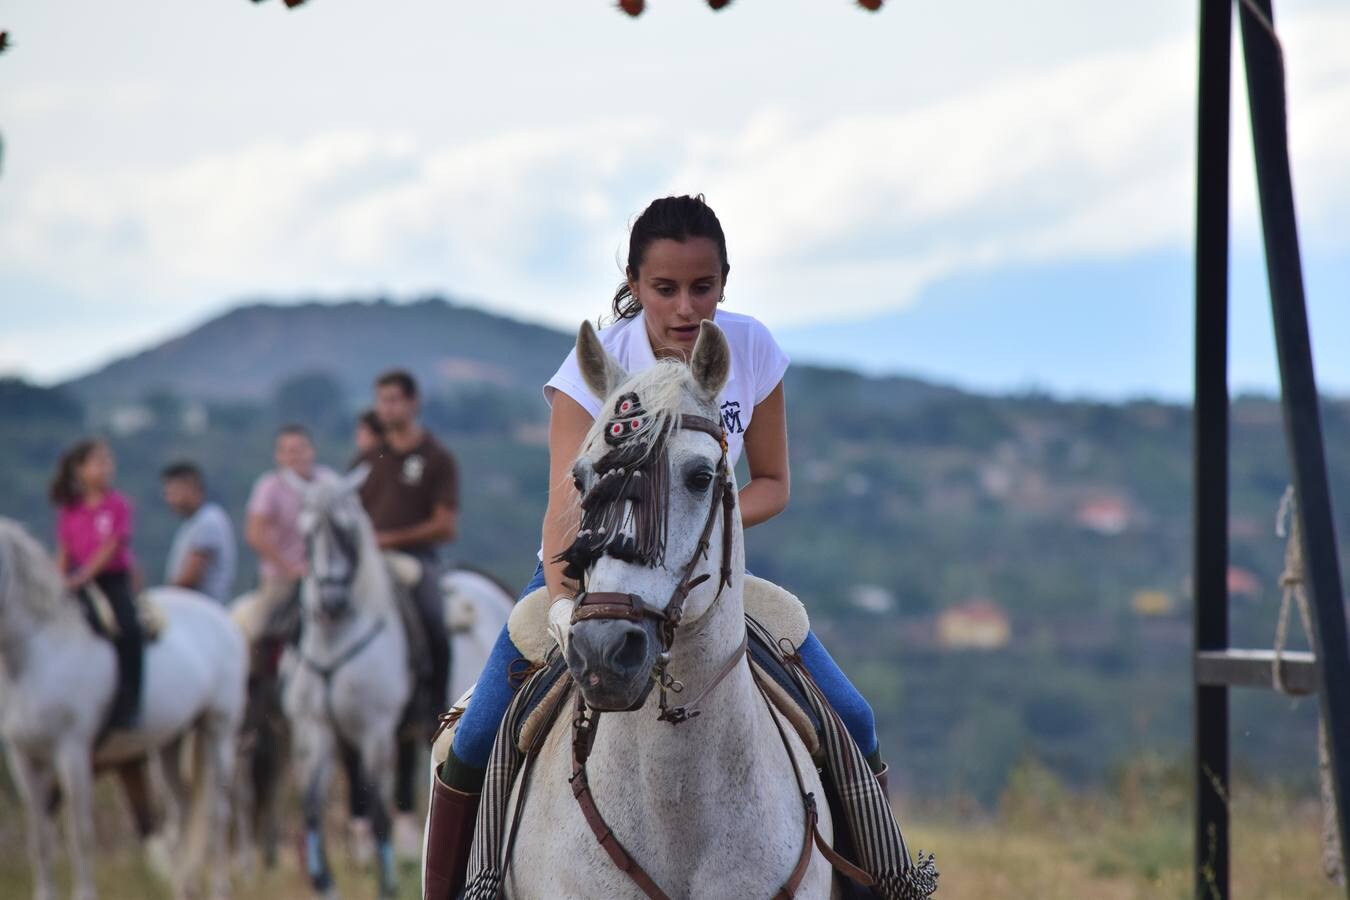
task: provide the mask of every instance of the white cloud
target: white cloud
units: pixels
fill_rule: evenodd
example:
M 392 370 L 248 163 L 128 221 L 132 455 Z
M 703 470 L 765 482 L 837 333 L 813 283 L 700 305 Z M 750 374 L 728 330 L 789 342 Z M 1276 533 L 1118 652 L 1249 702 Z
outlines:
M 600 312 L 619 272 L 612 266 L 630 216 L 656 193 L 699 190 L 708 194 L 728 228 L 734 272 L 730 292 L 737 306 L 779 324 L 825 320 L 903 306 L 933 280 L 973 267 L 1127 255 L 1162 247 L 1188 247 L 1192 220 L 1195 48 L 1190 36 L 1005 77 L 939 100 L 896 110 L 834 113 L 783 105 L 761 110 L 736 127 L 689 129 L 655 115 L 506 132 L 456 141 L 415 132 L 329 131 L 296 141 L 254 140 L 167 166 L 126 163 L 98 172 L 64 159 L 9 187 L 0 212 L 0 281 L 40 278 L 62 290 L 125 308 L 127 316 L 176 322 L 232 297 L 440 290 L 488 300 L 506 310 L 566 324 Z M 1345 241 L 1340 221 L 1350 203 L 1350 55 L 1350 12 L 1307 13 L 1284 23 L 1292 83 L 1292 138 L 1305 242 Z M 1254 218 L 1245 116 L 1235 116 L 1235 220 L 1249 231 Z M 11 338 L 4 348 L 5 361 L 51 372 L 46 363 Z M 25 100 L 30 111 L 63 102 L 59 93 Z M 153 93 L 133 93 L 128 103 L 153 103 Z

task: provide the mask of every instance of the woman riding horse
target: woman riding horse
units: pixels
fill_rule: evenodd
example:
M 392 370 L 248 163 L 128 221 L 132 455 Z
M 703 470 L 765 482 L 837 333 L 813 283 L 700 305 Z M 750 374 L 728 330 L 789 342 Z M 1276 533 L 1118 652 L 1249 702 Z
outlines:
M 134 726 L 139 712 L 142 687 L 143 638 L 132 590 L 132 507 L 130 501 L 113 487 L 115 463 L 111 449 L 102 440 L 90 439 L 80 441 L 62 455 L 48 493 L 58 512 L 57 566 L 68 590 L 76 593 L 91 611 L 94 607 L 90 585 L 97 587 L 109 602 L 117 630 L 110 638 L 117 652 L 119 683 L 105 729 L 122 729 Z
M 703 320 L 715 319 L 730 344 L 732 361 L 730 378 L 717 401 L 731 466 L 745 450 L 751 479 L 739 493 L 740 514 L 745 528 L 766 521 L 784 510 L 789 498 L 789 469 L 783 379 L 789 360 L 765 326 L 749 316 L 718 311 L 730 269 L 722 225 L 702 197 L 680 196 L 655 200 L 632 225 L 626 279 L 612 300 L 616 322 L 599 333 L 602 346 L 629 372 L 639 372 L 664 359 L 689 360 Z M 504 628 L 457 726 L 451 751 L 439 774 L 449 792 L 436 792 L 430 819 L 441 870 L 455 873 L 450 895 L 460 886 L 473 836 L 473 823 L 493 742 L 514 689 L 508 676 L 522 656 Z M 574 350 L 543 389 L 551 408 L 549 436 L 550 480 L 539 565 L 522 597 L 546 585 L 550 598 L 575 597 L 576 585 L 565 576 L 560 554 L 574 542 L 578 521 L 571 466 L 601 409 L 601 400 L 585 385 Z M 799 650 L 808 670 L 825 693 L 876 774 L 885 777 L 871 708 L 813 634 Z

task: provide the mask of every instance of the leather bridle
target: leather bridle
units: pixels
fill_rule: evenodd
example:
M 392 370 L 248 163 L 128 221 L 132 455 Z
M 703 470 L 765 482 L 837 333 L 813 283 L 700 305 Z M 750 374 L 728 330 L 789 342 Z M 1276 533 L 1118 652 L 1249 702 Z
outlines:
M 582 592 L 576 602 L 571 619 L 571 625 L 590 620 L 623 620 L 640 624 L 647 619 L 655 620 L 660 647 L 652 676 L 660 691 L 660 720 L 676 725 L 698 715 L 695 703 L 670 708 L 667 692 L 680 693 L 684 685 L 668 673 L 670 653 L 678 628 L 683 621 L 685 603 L 690 593 L 711 577 L 706 573 L 694 576 L 694 570 L 709 552 L 712 532 L 720 508 L 722 515 L 722 554 L 716 602 L 731 580 L 732 529 L 736 498 L 731 480 L 725 433 L 720 423 L 703 416 L 685 414 L 679 417 L 678 428 L 706 433 L 719 442 L 721 453 L 713 478 L 713 491 L 704 525 L 694 551 L 679 573 L 679 580 L 663 609 L 649 604 L 636 594 L 617 592 Z M 732 671 L 747 649 L 744 641 L 727 665 L 699 696 L 699 701 Z M 640 707 L 645 701 L 645 692 L 629 711 Z

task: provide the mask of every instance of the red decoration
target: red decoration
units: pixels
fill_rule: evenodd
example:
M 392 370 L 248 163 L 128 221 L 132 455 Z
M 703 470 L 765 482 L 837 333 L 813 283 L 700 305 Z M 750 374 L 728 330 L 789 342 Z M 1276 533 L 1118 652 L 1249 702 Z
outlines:
M 858 5 L 869 11 L 875 12 L 881 9 L 883 0 L 857 0 Z
M 719 10 L 727 6 L 732 0 L 707 0 L 709 7 L 715 11 Z
M 637 430 L 641 424 L 641 420 L 637 419 L 630 420 L 630 428 L 633 430 Z
M 623 433 L 623 428 L 622 424 L 617 423 L 611 427 L 611 432 L 613 435 L 617 436 Z
M 288 8 L 293 8 L 298 6 L 305 2 L 305 0 L 282 0 Z
M 621 10 L 633 17 L 639 16 L 644 10 L 645 4 L 645 0 L 619 0 L 618 4 Z

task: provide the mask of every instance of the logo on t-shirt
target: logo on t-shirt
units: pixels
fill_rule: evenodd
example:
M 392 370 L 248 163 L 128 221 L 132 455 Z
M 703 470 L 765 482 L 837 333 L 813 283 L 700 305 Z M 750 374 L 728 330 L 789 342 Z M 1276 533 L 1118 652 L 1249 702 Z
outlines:
M 741 421 L 741 404 L 737 401 L 725 401 L 721 407 L 721 411 L 723 427 L 727 433 L 744 433 L 744 428 Z
M 402 479 L 406 485 L 416 485 L 420 483 L 425 469 L 425 461 L 423 457 L 417 454 L 412 454 L 405 459 L 402 468 Z

